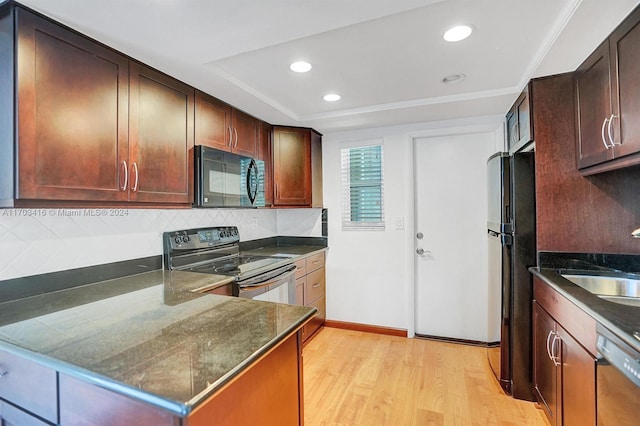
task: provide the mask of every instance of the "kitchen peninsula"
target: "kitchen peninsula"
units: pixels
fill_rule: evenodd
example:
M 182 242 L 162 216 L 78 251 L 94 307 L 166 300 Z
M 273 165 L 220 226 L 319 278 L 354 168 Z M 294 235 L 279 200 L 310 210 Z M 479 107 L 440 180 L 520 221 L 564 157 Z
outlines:
M 161 425 L 252 424 L 263 415 L 276 424 L 303 424 L 302 397 L 301 328 L 317 313 L 314 308 L 257 301 L 211 294 L 201 294 L 191 291 L 214 279 L 223 285 L 230 277 L 157 269 L 151 271 L 0 303 L 0 419 L 11 424 L 124 424 L 128 423 Z M 140 265 L 149 260 L 140 258 Z

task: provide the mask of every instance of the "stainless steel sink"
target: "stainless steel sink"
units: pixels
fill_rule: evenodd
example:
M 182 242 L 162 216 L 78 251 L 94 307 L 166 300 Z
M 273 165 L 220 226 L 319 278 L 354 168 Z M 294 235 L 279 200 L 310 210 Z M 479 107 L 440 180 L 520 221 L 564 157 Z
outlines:
M 566 279 L 592 293 L 606 300 L 621 304 L 640 307 L 640 279 L 624 277 L 597 275 L 560 274 Z

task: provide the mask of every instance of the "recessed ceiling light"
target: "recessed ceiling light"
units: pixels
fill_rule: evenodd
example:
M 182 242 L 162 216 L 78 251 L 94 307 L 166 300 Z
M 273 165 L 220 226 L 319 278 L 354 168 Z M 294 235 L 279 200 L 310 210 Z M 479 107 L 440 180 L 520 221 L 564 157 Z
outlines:
M 451 42 L 455 42 L 463 40 L 470 36 L 473 31 L 473 27 L 466 25 L 459 25 L 451 28 L 446 31 L 443 36 L 444 40 Z
M 341 96 L 335 93 L 330 93 L 323 96 L 323 99 L 328 102 L 333 102 L 337 101 L 341 99 Z
M 459 74 L 454 74 L 447 76 L 442 79 L 442 82 L 446 84 L 454 84 L 459 83 L 465 80 L 466 79 L 466 75 L 461 73 Z
M 298 73 L 304 73 L 310 71 L 312 67 L 310 63 L 303 61 L 299 61 L 291 64 L 290 67 L 291 70 Z

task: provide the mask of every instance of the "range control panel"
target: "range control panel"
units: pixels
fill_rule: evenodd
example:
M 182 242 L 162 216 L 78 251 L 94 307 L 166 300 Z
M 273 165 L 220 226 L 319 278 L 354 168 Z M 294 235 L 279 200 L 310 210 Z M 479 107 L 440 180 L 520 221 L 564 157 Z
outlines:
M 233 226 L 220 227 L 202 228 L 167 232 L 163 234 L 165 249 L 169 246 L 171 250 L 194 250 L 213 247 L 222 246 L 239 242 L 239 233 L 237 227 Z

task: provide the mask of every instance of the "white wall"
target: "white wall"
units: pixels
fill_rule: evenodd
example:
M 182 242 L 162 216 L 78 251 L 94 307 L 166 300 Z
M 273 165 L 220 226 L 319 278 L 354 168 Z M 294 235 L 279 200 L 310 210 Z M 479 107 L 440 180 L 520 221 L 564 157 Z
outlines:
M 496 151 L 502 150 L 503 144 L 502 116 L 491 116 L 465 120 L 457 120 L 325 134 L 323 138 L 323 170 L 324 204 L 329 210 L 329 252 L 327 258 L 327 319 L 404 329 L 412 336 L 414 331 L 414 234 L 413 165 L 412 155 L 414 138 L 480 132 L 495 132 Z M 357 232 L 341 230 L 341 190 L 340 149 L 346 145 L 369 140 L 381 140 L 384 147 L 384 192 L 386 231 Z M 395 229 L 399 218 L 404 222 L 404 229 Z M 486 251 L 486 243 L 477 249 L 482 252 Z
M 199 227 L 234 225 L 238 226 L 242 241 L 284 235 L 321 236 L 320 209 L 289 209 L 285 210 L 267 209 L 115 209 L 90 210 L 86 209 L 0 209 L 0 280 L 51 272 L 162 254 L 162 232 Z

